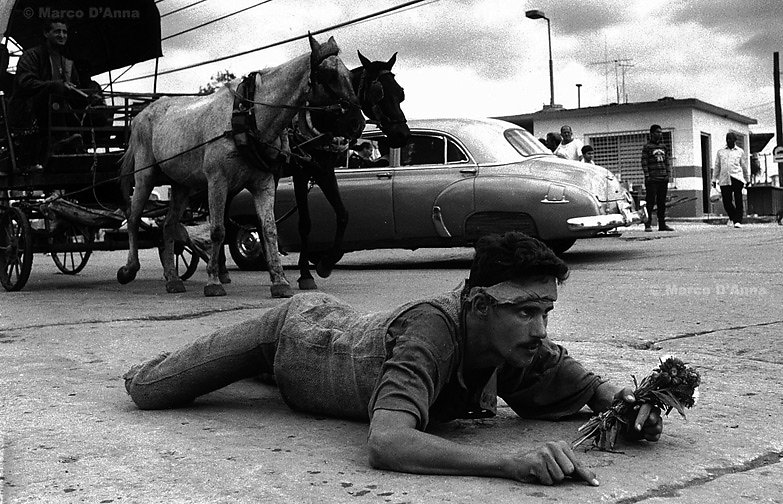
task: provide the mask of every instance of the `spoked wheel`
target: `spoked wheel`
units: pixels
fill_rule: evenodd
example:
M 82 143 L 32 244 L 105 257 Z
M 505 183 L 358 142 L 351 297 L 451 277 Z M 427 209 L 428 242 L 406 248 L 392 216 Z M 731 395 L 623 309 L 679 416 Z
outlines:
M 33 252 L 32 234 L 29 221 L 24 213 L 16 207 L 0 208 L 0 282 L 7 291 L 20 291 L 26 283 L 32 268 Z
M 62 273 L 69 275 L 75 275 L 84 269 L 92 253 L 91 247 L 94 240 L 94 232 L 89 228 L 85 226 L 68 222 L 63 222 L 51 237 L 52 258 L 55 264 Z M 80 248 L 84 247 L 86 250 L 80 250 L 56 251 L 64 246 L 71 246 L 75 245 Z
M 200 260 L 199 256 L 197 254 L 189 244 L 175 244 L 174 258 L 177 274 L 182 281 L 188 280 L 197 270 Z M 158 250 L 161 263 L 163 263 L 163 248 L 159 246 Z

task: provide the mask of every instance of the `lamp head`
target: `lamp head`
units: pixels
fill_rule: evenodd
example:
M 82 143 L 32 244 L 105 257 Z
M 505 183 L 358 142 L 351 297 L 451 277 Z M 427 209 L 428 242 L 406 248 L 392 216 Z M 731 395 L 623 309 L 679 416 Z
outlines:
M 533 19 L 547 19 L 544 12 L 540 10 L 529 10 L 525 12 L 525 16 L 528 18 Z

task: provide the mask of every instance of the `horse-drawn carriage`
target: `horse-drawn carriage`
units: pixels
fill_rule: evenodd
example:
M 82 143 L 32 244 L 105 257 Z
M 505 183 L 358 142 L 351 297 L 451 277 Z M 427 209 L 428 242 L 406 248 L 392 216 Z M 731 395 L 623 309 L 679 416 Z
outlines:
M 200 256 L 208 261 L 206 295 L 225 295 L 221 284 L 228 281 L 222 244 L 225 233 L 224 212 L 231 195 L 246 187 L 254 194 L 260 230 L 267 255 L 274 297 L 292 296 L 279 259 L 273 210 L 276 177 L 290 175 L 303 187 L 311 180 L 332 192 L 342 229 L 348 219 L 339 214 L 339 198 L 333 172 L 334 152 L 328 144 L 359 136 L 364 125 L 363 113 L 394 131 L 401 146 L 409 133 L 399 103 L 403 98 L 390 70 L 392 62 L 362 62 L 363 66 L 348 72 L 340 59 L 333 39 L 322 45 L 310 37 L 311 52 L 282 65 L 252 74 L 219 89 L 213 96 L 179 97 L 109 92 L 101 103 L 47 109 L 50 114 L 69 114 L 78 120 L 67 125 L 51 118 L 48 129 L 36 133 L 81 141 L 49 153 L 42 171 L 31 172 L 32 133 L 11 128 L 3 107 L 0 112 L 0 220 L 0 279 L 6 290 L 20 290 L 28 280 L 34 252 L 49 252 L 62 272 L 72 274 L 80 272 L 93 250 L 129 250 L 128 263 L 116 273 L 121 284 L 133 280 L 139 268 L 137 253 L 139 248 L 160 247 L 167 292 L 183 292 L 182 279 L 193 274 L 199 258 L 179 231 L 182 214 L 209 216 L 211 248 Z M 88 50 L 104 46 L 89 57 L 91 75 L 160 56 L 160 16 L 153 0 L 112 2 L 118 27 L 107 27 L 105 17 L 91 24 L 94 6 L 84 0 L 68 0 L 68 10 L 43 6 L 36 0 L 18 0 L 11 6 L 0 7 L 0 22 L 6 22 L 5 37 L 15 40 L 20 49 L 35 43 L 41 32 L 41 20 L 31 29 L 30 19 L 63 16 L 74 28 L 74 46 Z M 171 200 L 167 209 L 147 201 L 154 184 L 171 183 Z M 292 147 L 282 130 L 293 124 L 293 130 L 306 130 L 311 134 Z M 206 213 L 185 209 L 200 192 L 207 201 Z M 323 270 L 330 271 L 339 256 L 339 230 L 334 251 Z M 167 213 L 159 228 L 143 222 Z M 304 277 L 310 275 L 305 252 L 300 257 Z M 283 173 L 277 163 L 298 167 L 295 173 Z M 310 282 L 300 280 L 300 288 L 316 288 L 310 276 Z M 132 201 L 129 186 L 119 183 L 133 180 Z M 157 45 L 149 46 L 149 35 L 156 37 Z M 306 212 L 304 201 L 300 207 L 300 219 Z M 143 120 L 130 123 L 138 114 L 143 114 Z M 250 160 L 252 153 L 258 160 L 255 167 Z M 122 228 L 127 213 L 127 234 Z M 256 170 L 260 164 L 269 170 Z
M 132 118 L 159 95 L 131 93 L 100 93 L 101 99 L 70 102 L 66 108 L 49 96 L 48 127 L 17 127 L 9 122 L 8 109 L 12 76 L 2 67 L 6 87 L 0 95 L 0 282 L 7 291 L 21 290 L 27 282 L 35 253 L 49 253 L 59 270 L 68 275 L 82 271 L 94 250 L 120 250 L 129 248 L 125 230 L 124 199 L 119 190 L 118 163 L 127 146 Z M 66 19 L 71 26 L 70 53 L 83 71 L 101 73 L 160 56 L 159 16 L 153 2 L 115 2 L 117 17 L 132 8 L 134 16 L 118 20 L 91 12 L 87 2 L 63 2 L 55 7 L 35 1 L 18 1 L 5 3 L 0 9 L 0 25 L 4 28 L 5 52 L 17 53 L 39 44 L 46 20 Z M 167 211 L 163 202 L 152 201 L 146 208 L 141 248 L 153 248 L 162 245 L 161 232 L 155 220 Z M 184 242 L 178 249 L 177 259 L 183 279 L 192 276 L 200 258 Z M 35 151 L 40 143 L 56 146 L 58 137 L 72 140 L 49 151 L 41 167 L 36 167 Z

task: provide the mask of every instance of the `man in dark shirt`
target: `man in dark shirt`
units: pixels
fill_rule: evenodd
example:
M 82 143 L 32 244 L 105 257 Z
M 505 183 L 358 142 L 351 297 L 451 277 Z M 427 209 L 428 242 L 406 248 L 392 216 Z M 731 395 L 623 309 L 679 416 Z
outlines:
M 141 409 L 159 409 L 181 406 L 230 383 L 262 373 L 273 373 L 284 400 L 293 410 L 370 421 L 368 443 L 370 463 L 375 468 L 415 473 L 486 476 L 553 484 L 573 475 L 597 486 L 595 474 L 580 465 L 569 443 L 561 440 L 506 453 L 451 442 L 425 432 L 429 424 L 460 418 L 494 417 L 499 396 L 521 417 L 553 419 L 573 414 L 587 404 L 596 413 L 607 409 L 615 399 L 633 401 L 632 389 L 616 387 L 585 369 L 560 346 L 547 339 L 547 320 L 557 298 L 558 285 L 568 276 L 568 266 L 542 243 L 521 233 L 486 236 L 478 241 L 470 274 L 462 290 L 413 302 L 384 313 L 363 314 L 325 294 L 300 294 L 256 318 L 204 337 L 172 353 L 162 355 L 134 367 L 124 375 L 126 390 Z M 660 412 L 643 405 L 628 435 L 656 442 L 663 431 Z
M 34 160 L 30 171 L 41 171 L 49 150 L 48 141 L 49 115 L 50 97 L 53 110 L 61 110 L 68 106 L 68 100 L 87 97 L 79 88 L 80 80 L 74 62 L 63 54 L 68 38 L 68 28 L 65 22 L 48 22 L 44 29 L 45 43 L 24 51 L 17 64 L 14 90 L 9 103 L 9 121 L 12 126 L 19 129 L 31 129 L 37 127 L 39 137 Z M 74 144 L 81 139 L 78 134 L 67 138 L 59 138 L 60 146 Z M 65 126 L 64 116 L 56 113 L 55 126 Z
M 650 138 L 648 143 L 643 147 L 641 161 L 645 179 L 646 203 L 648 219 L 645 225 L 645 232 L 652 232 L 652 208 L 657 205 L 658 231 L 674 231 L 674 229 L 668 226 L 665 221 L 666 201 L 669 180 L 671 176 L 671 160 L 668 147 L 664 144 L 662 130 L 659 125 L 655 124 L 650 127 Z

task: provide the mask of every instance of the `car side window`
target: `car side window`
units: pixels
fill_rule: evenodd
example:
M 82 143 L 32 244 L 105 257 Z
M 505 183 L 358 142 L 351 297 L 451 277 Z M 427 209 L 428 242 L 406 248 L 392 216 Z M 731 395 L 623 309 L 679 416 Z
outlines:
M 412 135 L 408 143 L 401 150 L 400 154 L 401 166 L 407 166 L 441 164 L 445 164 L 445 139 L 439 136 L 419 135 Z
M 447 163 L 461 163 L 469 161 L 467 154 L 451 139 L 447 139 Z

